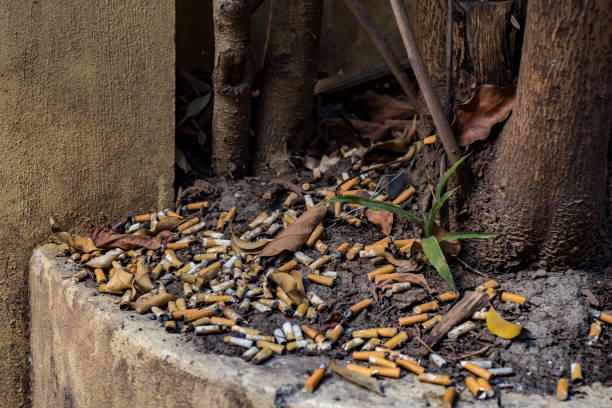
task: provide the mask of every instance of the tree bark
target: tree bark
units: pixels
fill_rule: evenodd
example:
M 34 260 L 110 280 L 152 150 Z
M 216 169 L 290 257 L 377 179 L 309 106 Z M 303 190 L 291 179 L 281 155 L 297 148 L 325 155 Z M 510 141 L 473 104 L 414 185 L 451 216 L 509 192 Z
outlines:
M 314 130 L 315 118 L 313 111 L 314 87 L 316 80 L 317 56 L 320 33 L 322 0 L 297 0 L 291 3 L 284 0 L 271 0 L 262 71 L 262 83 L 255 127 L 256 141 L 256 160 L 253 166 L 256 174 L 273 173 L 279 174 L 290 170 L 289 152 L 303 148 L 310 139 Z
M 609 45 L 612 39 L 612 27 L 609 23 L 609 0 L 572 1 L 568 0 L 529 1 L 517 96 L 514 111 L 496 143 L 497 151 L 479 187 L 470 200 L 470 220 L 463 225 L 466 230 L 497 231 L 503 233 L 499 238 L 470 244 L 482 263 L 501 268 L 520 266 L 540 260 L 543 265 L 553 268 L 566 268 L 579 264 L 596 245 L 605 204 L 607 152 L 612 122 L 609 112 L 611 99 L 612 75 L 609 66 Z
M 249 147 L 251 100 L 251 93 L 254 69 L 249 41 L 250 19 L 250 9 L 249 2 L 244 0 L 213 0 L 213 11 L 215 42 L 215 64 L 212 78 L 214 91 L 214 98 L 212 155 L 213 169 L 217 175 L 236 178 L 246 174 L 249 164 Z

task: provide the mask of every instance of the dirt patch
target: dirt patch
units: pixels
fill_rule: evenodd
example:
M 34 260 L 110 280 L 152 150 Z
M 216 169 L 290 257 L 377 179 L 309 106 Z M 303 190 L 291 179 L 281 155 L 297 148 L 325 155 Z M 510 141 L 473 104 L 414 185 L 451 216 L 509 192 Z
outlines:
M 492 304 L 505 319 L 524 324 L 524 330 L 519 338 L 512 341 L 497 338 L 488 331 L 484 321 L 475 321 L 477 328 L 453 341 L 445 337 L 435 350 L 448 361 L 441 369 L 426 358 L 419 361 L 429 372 L 449 374 L 456 384 L 463 387 L 466 371 L 454 363 L 462 356 L 486 348 L 484 352 L 469 358 L 491 360 L 494 367 L 513 367 L 516 374 L 493 381 L 497 388 L 511 388 L 519 392 L 553 393 L 559 376 L 569 376 L 569 363 L 581 363 L 586 384 L 599 381 L 612 386 L 612 343 L 608 328 L 604 327 L 601 337 L 593 347 L 585 347 L 591 318 L 587 311 L 595 306 L 599 310 L 611 310 L 612 302 L 609 295 L 612 285 L 608 276 L 611 268 L 597 270 L 553 272 L 538 270 L 495 276 L 502 290 L 523 295 L 532 305 L 526 308 L 494 298 Z M 306 278 L 309 270 L 303 265 L 298 265 L 307 291 L 312 290 L 330 306 L 312 326 L 324 332 L 326 319 L 365 298 L 375 299 L 373 305 L 350 322 L 337 345 L 323 355 L 348 361 L 351 354 L 341 351 L 339 345 L 353 339 L 350 331 L 378 327 L 397 327 L 399 317 L 411 314 L 413 305 L 434 299 L 435 295 L 448 291 L 448 286 L 431 266 L 423 266 L 415 273 L 423 273 L 432 291 L 431 295 L 417 285 L 406 292 L 392 296 L 373 296 L 374 284 L 368 280 L 366 273 L 388 262 L 380 258 L 347 260 L 343 258 L 327 265 L 323 270 L 338 272 L 332 288 L 311 284 Z M 238 212 L 232 226 L 237 235 L 247 230 L 247 224 L 264 211 L 270 212 L 280 207 L 288 194 L 286 182 L 298 185 L 312 180 L 310 171 L 302 170 L 294 175 L 274 181 L 251 176 L 237 181 L 209 178 L 183 197 L 184 203 L 207 199 L 210 205 L 201 215 L 207 226 L 215 226 L 221 213 L 235 206 Z M 326 217 L 324 242 L 331 250 L 344 242 L 370 244 L 385 237 L 377 226 L 370 224 L 364 219 L 360 228 Z M 415 169 L 393 181 L 391 188 L 395 194 L 411 184 L 417 187 L 417 193 L 403 205 L 418 214 L 429 205 L 430 194 L 421 166 L 417 165 Z M 245 349 L 225 345 L 222 338 L 228 334 L 199 336 L 189 333 L 180 336 L 202 352 L 240 356 Z M 265 315 L 251 311 L 245 314 L 245 326 L 256 328 L 269 336 L 286 321 L 303 325 L 304 320 L 287 317 L 277 310 Z M 481 273 L 465 267 L 457 261 L 450 262 L 457 287 L 463 292 L 474 288 L 489 279 Z M 398 239 L 419 238 L 417 228 L 407 221 L 396 217 L 391 234 Z M 399 349 L 404 353 L 418 359 L 419 337 L 425 335 L 424 329 L 406 327 L 410 339 Z M 186 250 L 177 251 L 178 258 L 186 262 L 190 261 L 193 254 L 204 252 L 198 242 Z M 338 181 L 333 177 L 324 177 L 314 188 L 334 188 Z M 350 168 L 348 161 L 341 161 L 330 174 L 340 174 Z M 178 282 L 168 286 L 168 291 L 183 298 L 182 287 Z M 292 207 L 301 212 L 305 210 L 304 199 L 297 198 Z M 304 253 L 315 259 L 321 256 L 315 249 L 304 249 Z M 440 314 L 446 314 L 453 304 L 441 303 Z M 385 172 L 369 174 L 375 181 Z M 280 357 L 291 360 L 292 354 Z M 230 237 L 227 227 L 224 236 Z

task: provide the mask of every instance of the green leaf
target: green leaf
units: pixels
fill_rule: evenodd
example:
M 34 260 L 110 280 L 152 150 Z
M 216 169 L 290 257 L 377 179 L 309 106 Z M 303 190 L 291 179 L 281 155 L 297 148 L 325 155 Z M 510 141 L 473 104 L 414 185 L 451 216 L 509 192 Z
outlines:
M 442 193 L 451 175 L 455 172 L 459 165 L 465 161 L 471 154 L 471 152 L 465 155 L 456 162 L 454 163 L 452 167 L 447 170 L 442 177 L 436 187 L 435 196 L 436 200 L 439 200 Z
M 388 211 L 408 219 L 416 223 L 423 229 L 423 223 L 412 213 L 399 207 L 399 206 L 374 200 L 359 197 L 349 196 L 338 196 L 327 200 L 326 203 L 337 202 L 343 202 L 362 205 L 367 208 L 374 210 Z
M 429 236 L 433 234 L 433 228 L 435 224 L 435 219 L 437 214 L 441 209 L 445 203 L 447 201 L 457 188 L 446 192 L 439 200 L 434 203 L 430 212 L 425 231 L 425 236 Z
M 430 262 L 442 277 L 455 292 L 456 288 L 447 262 L 438 242 L 434 236 L 430 236 L 421 240 L 421 245 L 424 252 Z
M 440 239 L 440 243 L 442 241 L 453 239 L 482 239 L 491 238 L 500 234 L 498 233 L 492 233 L 470 232 L 452 232 Z
M 203 109 L 207 106 L 209 102 L 211 97 L 211 92 L 204 95 L 193 100 L 189 105 L 185 116 L 180 122 L 177 126 L 181 126 L 188 118 L 197 116 L 201 113 Z

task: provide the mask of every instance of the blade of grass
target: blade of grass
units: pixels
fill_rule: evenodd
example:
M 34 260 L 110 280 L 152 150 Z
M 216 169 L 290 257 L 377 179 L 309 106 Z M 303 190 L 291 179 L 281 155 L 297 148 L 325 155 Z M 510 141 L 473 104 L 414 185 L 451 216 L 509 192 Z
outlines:
M 435 237 L 431 236 L 423 239 L 422 238 L 421 245 L 424 252 L 430 262 L 442 277 L 449 285 L 452 289 L 456 291 L 456 287 L 449 267 L 444 255 Z
M 368 209 L 377 210 L 388 211 L 408 219 L 416 223 L 422 228 L 424 227 L 422 222 L 412 213 L 399 207 L 399 206 L 374 200 L 359 197 L 347 196 L 338 196 L 327 200 L 326 203 L 337 202 L 344 202 L 362 205 Z
M 450 177 L 456 170 L 471 154 L 471 152 L 465 155 L 451 166 L 444 174 L 437 185 L 435 191 L 435 196 L 437 200 L 440 200 L 440 197 Z
M 498 233 L 492 233 L 470 232 L 452 232 L 440 239 L 440 243 L 442 241 L 453 239 L 482 239 L 491 238 L 500 234 Z
M 431 236 L 433 233 L 433 228 L 435 224 L 435 219 L 437 214 L 441 209 L 453 193 L 458 187 L 454 189 L 449 191 L 448 191 L 439 199 L 433 205 L 428 218 L 425 233 L 426 236 Z

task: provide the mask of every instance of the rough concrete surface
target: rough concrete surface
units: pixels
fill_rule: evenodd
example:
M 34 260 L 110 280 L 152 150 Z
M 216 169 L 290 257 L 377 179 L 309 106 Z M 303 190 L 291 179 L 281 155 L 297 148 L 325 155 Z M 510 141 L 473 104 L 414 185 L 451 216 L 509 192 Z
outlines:
M 75 271 L 63 258 L 55 258 L 59 246 L 46 245 L 35 250 L 30 263 L 30 296 L 32 308 L 31 326 L 33 370 L 33 400 L 36 407 L 102 407 L 125 406 L 131 407 L 160 406 L 188 407 L 195 406 L 228 407 L 335 407 L 415 407 L 438 406 L 443 387 L 421 384 L 411 375 L 395 380 L 383 380 L 385 397 L 380 397 L 336 377 L 327 376 L 315 394 L 305 394 L 301 388 L 308 375 L 321 361 L 315 357 L 275 358 L 261 366 L 254 366 L 234 357 L 200 354 L 179 335 L 164 332 L 157 321 L 151 321 L 133 312 L 122 312 L 111 298 L 97 295 L 83 284 L 74 284 L 68 279 Z M 475 402 L 464 389 L 456 407 L 550 407 L 559 405 L 551 396 L 526 395 L 504 392 L 496 399 Z M 612 404 L 612 389 L 595 384 L 581 388 L 581 392 L 561 406 L 592 408 Z
M 172 198 L 174 139 L 174 3 L 170 2 L 104 0 L 98 1 L 23 0 L 0 2 L 0 158 L 0 179 L 3 187 L 0 196 L 0 325 L 5 328 L 0 335 L 0 407 L 16 407 L 28 404 L 28 380 L 27 367 L 28 341 L 27 266 L 31 250 L 49 237 L 49 215 L 68 228 L 86 230 L 89 224 L 112 219 L 129 213 L 167 205 Z

